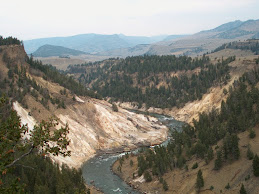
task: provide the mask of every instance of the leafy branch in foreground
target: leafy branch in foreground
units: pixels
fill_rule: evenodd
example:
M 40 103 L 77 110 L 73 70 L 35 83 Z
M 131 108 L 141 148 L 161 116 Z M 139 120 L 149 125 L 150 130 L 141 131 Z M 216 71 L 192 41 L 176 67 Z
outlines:
M 67 150 L 67 146 L 69 145 L 69 141 L 67 135 L 69 131 L 68 125 L 59 129 L 55 129 L 59 122 L 55 119 L 51 119 L 50 121 L 42 121 L 39 125 L 35 125 L 34 129 L 30 132 L 27 125 L 22 125 L 19 117 L 16 112 L 11 108 L 11 104 L 8 99 L 2 97 L 0 100 L 0 141 L 1 139 L 0 148 L 0 191 L 4 193 L 8 191 L 17 191 L 19 184 L 11 184 L 16 180 L 10 180 L 5 177 L 12 173 L 12 172 L 22 159 L 31 154 L 35 150 L 41 150 L 43 155 L 47 154 L 51 154 L 55 156 L 60 154 L 63 156 L 70 156 L 70 151 Z M 30 138 L 26 138 L 29 134 Z

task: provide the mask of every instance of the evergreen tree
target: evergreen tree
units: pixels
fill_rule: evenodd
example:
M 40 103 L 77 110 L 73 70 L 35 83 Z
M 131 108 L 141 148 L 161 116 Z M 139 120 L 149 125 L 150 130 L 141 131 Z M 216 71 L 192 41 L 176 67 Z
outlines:
M 255 176 L 258 177 L 259 175 L 259 156 L 258 158 L 257 153 L 254 157 L 253 162 L 253 171 Z
M 215 170 L 219 170 L 221 168 L 222 164 L 222 155 L 220 150 L 218 151 L 217 152 L 217 157 L 214 164 L 214 168 Z
M 240 194 L 247 194 L 246 190 L 245 189 L 243 183 L 240 190 Z
M 151 182 L 152 180 L 152 178 L 149 172 L 147 170 L 144 174 L 144 179 L 145 177 L 146 182 Z
M 167 182 L 164 180 L 163 181 L 163 187 L 164 191 L 167 191 L 169 189 L 168 186 Z
M 214 158 L 214 155 L 212 147 L 209 147 L 207 157 L 209 162 L 210 161 Z
M 204 182 L 202 174 L 202 172 L 203 171 L 199 170 L 197 176 L 196 182 L 196 186 L 198 189 L 199 191 L 200 189 L 200 188 L 204 186 Z
M 251 160 L 254 158 L 254 154 L 251 149 L 250 147 L 252 146 L 248 145 L 247 153 L 247 157 L 250 161 Z

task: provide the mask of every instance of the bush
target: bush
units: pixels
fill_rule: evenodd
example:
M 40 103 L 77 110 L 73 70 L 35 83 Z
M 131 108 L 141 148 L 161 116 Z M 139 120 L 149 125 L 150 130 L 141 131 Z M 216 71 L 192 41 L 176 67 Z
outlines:
M 168 185 L 166 181 L 164 179 L 163 183 L 163 187 L 164 191 L 167 191 L 168 189 Z
M 113 103 L 112 105 L 112 109 L 114 112 L 118 112 L 118 108 L 116 104 Z
M 249 136 L 251 139 L 255 138 L 256 134 L 254 130 L 250 130 Z
M 134 161 L 130 160 L 130 166 L 133 166 L 133 162 Z
M 152 178 L 149 172 L 147 170 L 144 174 L 144 179 L 145 177 L 146 182 L 151 182 L 152 180 Z
M 258 177 L 259 175 L 259 159 L 257 155 L 257 153 L 254 157 L 253 162 L 253 171 L 255 176 Z
M 225 187 L 226 189 L 230 189 L 230 187 L 229 182 Z
M 247 153 L 247 157 L 250 161 L 251 160 L 254 158 L 254 154 L 251 150 L 249 145 L 248 148 Z
M 198 163 L 196 162 L 197 163 L 193 164 L 192 169 L 196 169 L 198 167 Z

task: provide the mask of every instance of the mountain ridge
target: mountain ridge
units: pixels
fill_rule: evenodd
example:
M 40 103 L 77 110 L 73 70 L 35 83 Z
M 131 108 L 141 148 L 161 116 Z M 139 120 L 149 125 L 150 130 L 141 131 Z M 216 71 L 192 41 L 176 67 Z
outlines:
M 90 34 L 82 34 L 70 36 L 62 37 L 56 37 L 44 38 L 29 40 L 24 41 L 25 50 L 29 54 L 33 52 L 45 44 L 49 44 L 57 46 L 61 46 L 86 52 L 90 53 L 94 53 L 99 52 L 115 49 L 130 47 L 140 44 L 148 44 L 163 40 L 167 35 L 149 37 L 143 36 L 128 36 L 121 34 L 114 34 L 110 35 L 100 34 L 88 33 Z
M 65 57 L 70 55 L 75 56 L 86 54 L 85 52 L 79 51 L 74 49 L 70 49 L 65 47 L 60 46 L 56 46 L 47 44 L 40 47 L 34 52 L 32 54 L 33 56 L 38 57 L 50 57 L 54 56 Z

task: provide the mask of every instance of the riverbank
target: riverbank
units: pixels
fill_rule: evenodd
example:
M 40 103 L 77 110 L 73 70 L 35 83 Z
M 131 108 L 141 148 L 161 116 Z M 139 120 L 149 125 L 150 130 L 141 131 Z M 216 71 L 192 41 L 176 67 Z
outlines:
M 128 159 L 127 159 L 123 165 L 123 169 L 119 170 L 120 166 L 120 163 L 119 159 L 115 161 L 111 167 L 111 171 L 123 181 L 128 185 L 139 192 L 140 193 L 146 193 L 145 190 L 147 189 L 140 188 L 138 183 L 133 181 L 133 173 L 135 177 L 135 173 L 137 176 L 137 157 L 132 154 L 130 154 Z M 134 161 L 133 162 L 133 165 L 130 165 L 130 160 Z M 130 176 L 130 174 L 132 171 L 132 176 Z
M 137 156 L 135 155 L 129 155 L 127 159 L 125 158 L 121 166 L 119 158 L 112 166 L 112 171 L 118 176 L 131 187 L 137 190 L 141 193 L 157 194 L 158 193 L 172 193 L 172 190 L 164 191 L 163 186 L 159 181 L 157 177 L 153 177 L 153 178 L 152 182 L 146 182 L 146 181 L 143 175 L 139 177 L 138 176 L 138 167 Z M 168 182 L 170 182 L 170 177 L 169 177 L 164 179 Z

